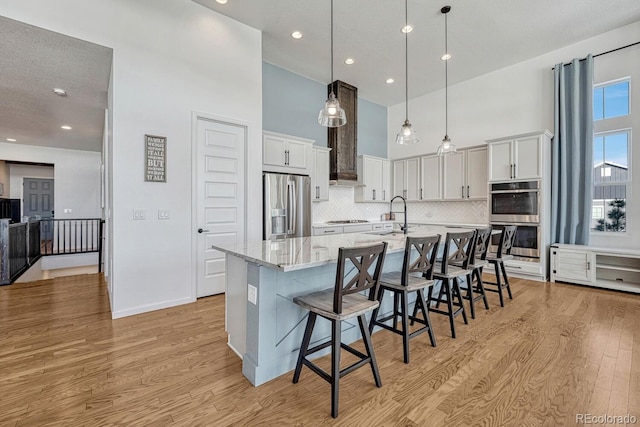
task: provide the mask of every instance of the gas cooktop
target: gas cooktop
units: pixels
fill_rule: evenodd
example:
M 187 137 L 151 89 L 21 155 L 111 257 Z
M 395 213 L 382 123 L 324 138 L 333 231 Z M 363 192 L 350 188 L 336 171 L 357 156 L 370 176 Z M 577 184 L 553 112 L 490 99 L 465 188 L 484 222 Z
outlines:
M 330 224 L 342 224 L 361 223 L 367 223 L 370 221 L 366 220 L 362 220 L 356 219 L 354 220 L 338 220 L 328 221 L 325 223 Z

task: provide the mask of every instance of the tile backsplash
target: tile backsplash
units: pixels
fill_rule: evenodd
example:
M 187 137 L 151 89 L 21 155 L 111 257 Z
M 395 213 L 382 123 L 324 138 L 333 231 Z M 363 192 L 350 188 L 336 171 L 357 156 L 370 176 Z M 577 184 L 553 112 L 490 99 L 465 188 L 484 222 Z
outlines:
M 354 203 L 354 187 L 329 186 L 329 201 L 312 203 L 313 222 L 323 222 L 335 220 L 358 219 L 374 220 L 379 219 L 382 214 L 389 211 L 389 203 Z M 436 222 L 484 224 L 488 223 L 487 202 L 483 200 L 481 201 L 413 202 L 407 203 L 408 220 L 424 222 L 429 221 Z M 402 203 L 394 204 L 394 210 L 402 210 Z

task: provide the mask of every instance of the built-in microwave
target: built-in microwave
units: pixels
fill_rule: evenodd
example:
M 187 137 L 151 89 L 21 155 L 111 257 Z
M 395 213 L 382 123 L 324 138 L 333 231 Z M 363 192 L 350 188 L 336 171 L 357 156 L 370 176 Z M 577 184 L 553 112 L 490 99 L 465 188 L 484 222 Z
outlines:
M 490 198 L 490 222 L 496 222 L 523 223 L 539 223 L 540 219 L 539 211 L 540 209 L 540 181 L 523 181 L 521 182 L 515 182 L 495 183 L 491 185 Z
M 526 223 L 515 224 L 513 223 L 506 223 L 500 224 L 492 223 L 492 229 L 502 231 L 506 225 L 517 225 L 515 239 L 512 247 L 511 254 L 518 257 L 523 258 L 539 259 L 541 250 L 540 245 L 541 239 L 540 232 L 540 228 L 538 224 Z M 489 251 L 497 253 L 500 240 L 501 233 L 497 234 L 493 234 L 491 238 Z

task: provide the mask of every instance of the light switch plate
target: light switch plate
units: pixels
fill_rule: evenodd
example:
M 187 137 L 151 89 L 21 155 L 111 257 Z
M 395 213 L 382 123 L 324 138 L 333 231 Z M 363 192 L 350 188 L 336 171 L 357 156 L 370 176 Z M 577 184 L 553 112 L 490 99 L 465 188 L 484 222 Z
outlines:
M 169 210 L 159 209 L 158 212 L 158 219 L 162 220 L 164 219 L 168 219 L 170 218 L 170 214 Z
M 256 287 L 250 284 L 248 284 L 248 301 L 255 305 L 257 304 L 257 292 L 258 292 Z
M 144 209 L 134 209 L 133 212 L 133 219 L 136 220 L 144 220 L 146 216 L 146 213 Z

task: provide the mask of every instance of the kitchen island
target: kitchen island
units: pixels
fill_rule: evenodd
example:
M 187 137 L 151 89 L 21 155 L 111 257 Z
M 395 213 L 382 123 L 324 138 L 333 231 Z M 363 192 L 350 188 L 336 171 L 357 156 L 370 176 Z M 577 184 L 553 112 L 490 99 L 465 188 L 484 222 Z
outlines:
M 383 271 L 401 270 L 406 235 L 399 231 L 385 234 L 359 233 L 325 236 L 314 236 L 271 241 L 251 242 L 244 246 L 213 245 L 213 248 L 226 253 L 225 327 L 229 336 L 228 344 L 243 360 L 243 373 L 253 385 L 257 386 L 294 369 L 303 335 L 308 312 L 292 302 L 293 298 L 299 295 L 334 287 L 337 257 L 339 247 L 368 246 L 385 240 L 388 244 Z M 417 226 L 410 230 L 410 237 L 440 235 L 443 241 L 447 232 L 464 232 L 470 229 L 439 226 Z M 343 321 L 342 326 L 342 340 L 347 343 L 361 339 L 357 322 Z M 330 336 L 330 323 L 318 320 L 311 343 L 322 342 Z M 392 298 L 385 298 L 380 313 L 392 312 Z M 325 353 L 317 352 L 318 357 Z

